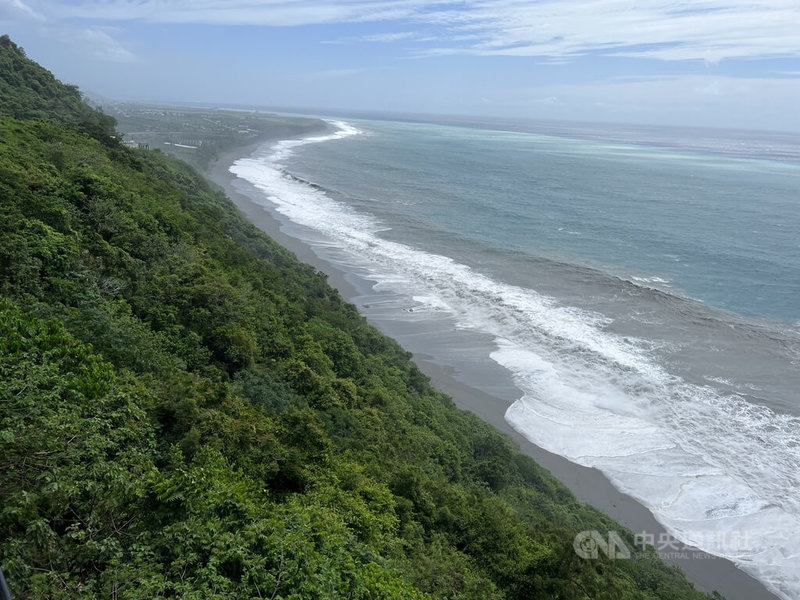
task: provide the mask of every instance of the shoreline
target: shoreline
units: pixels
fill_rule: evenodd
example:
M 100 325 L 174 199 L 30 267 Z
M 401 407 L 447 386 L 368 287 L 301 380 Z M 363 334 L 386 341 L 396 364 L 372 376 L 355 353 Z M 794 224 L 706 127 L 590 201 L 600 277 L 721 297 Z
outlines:
M 414 355 L 414 360 L 437 388 L 452 397 L 458 407 L 472 412 L 510 437 L 521 451 L 532 458 L 571 490 L 578 500 L 592 506 L 632 531 L 653 534 L 657 539 L 666 532 L 649 510 L 629 496 L 618 491 L 600 471 L 578 465 L 535 446 L 509 425 L 504 418 L 507 407 L 522 394 L 514 386 L 509 373 L 491 361 L 481 368 L 481 375 L 491 381 L 491 393 L 472 384 L 464 378 L 455 358 L 450 364 L 424 352 L 417 351 L 402 339 L 410 337 L 408 323 L 397 320 L 393 321 L 366 314 L 370 323 L 387 335 L 396 339 Z M 223 154 L 203 174 L 220 187 L 248 219 L 277 242 L 296 254 L 299 259 L 326 274 L 330 285 L 338 290 L 346 301 L 356 303 L 359 298 L 368 294 L 372 283 L 326 260 L 322 252 L 316 252 L 309 244 L 287 232 L 287 222 L 272 210 L 266 209 L 253 199 L 262 196 L 251 184 L 234 176 L 227 169 L 236 159 L 248 156 L 265 144 L 282 138 L 264 137 L 258 141 Z M 689 558 L 666 556 L 665 562 L 680 567 L 696 588 L 706 592 L 717 590 L 730 600 L 775 600 L 779 598 L 767 590 L 762 584 L 726 559 L 714 557 L 700 557 L 703 553 L 690 547 L 682 547 Z

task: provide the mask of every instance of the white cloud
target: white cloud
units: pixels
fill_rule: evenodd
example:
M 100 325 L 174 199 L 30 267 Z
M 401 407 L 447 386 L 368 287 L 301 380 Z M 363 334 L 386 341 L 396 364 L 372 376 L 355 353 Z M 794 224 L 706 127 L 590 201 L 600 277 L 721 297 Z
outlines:
M 83 0 L 73 4 L 54 7 L 60 15 L 107 20 L 140 20 L 165 23 L 201 23 L 235 25 L 292 26 L 301 25 L 350 22 L 373 22 L 407 18 L 428 7 L 447 4 L 443 1 L 418 0 L 230 0 Z
M 133 62 L 137 59 L 134 54 L 128 50 L 106 31 L 101 29 L 85 29 L 76 33 L 77 39 L 82 43 L 90 54 L 98 58 L 115 62 Z
M 325 44 L 343 44 L 366 43 L 391 43 L 405 40 L 410 41 L 429 41 L 433 38 L 422 37 L 417 33 L 409 31 L 403 32 L 393 32 L 372 34 L 354 37 L 347 37 L 334 40 L 328 40 L 321 42 Z
M 724 59 L 787 56 L 800 56 L 800 0 L 585 0 L 466 0 L 460 3 L 441 0 L 80 0 L 68 4 L 46 0 L 53 15 L 108 21 L 135 20 L 168 23 L 207 23 L 233 25 L 295 26 L 312 24 L 399 21 L 412 29 L 414 24 L 437 27 L 440 46 L 429 50 L 429 54 L 465 54 L 531 56 L 565 58 L 591 53 L 670 60 L 701 60 L 713 63 Z M 360 41 L 393 42 L 412 38 L 414 31 L 364 36 Z M 18 0 L 0 0 L 4 4 L 22 2 Z
M 0 21 L 7 19 L 15 19 L 20 18 L 29 19 L 37 21 L 45 21 L 44 16 L 20 0 L 0 0 Z
M 137 61 L 137 57 L 114 38 L 112 28 L 77 28 L 62 26 L 42 27 L 39 34 L 51 40 L 56 40 L 70 49 L 70 53 L 81 59 L 89 58 L 102 61 L 122 63 L 129 63 Z
M 800 55 L 800 3 L 795 0 L 698 0 L 687 2 L 668 0 L 652 0 L 632 3 L 628 0 L 543 0 L 536 2 L 517 0 L 481 0 L 472 3 L 467 22 L 460 19 L 456 27 L 481 34 L 482 40 L 462 47 L 438 49 L 437 53 L 565 57 L 594 53 L 673 60 L 697 59 L 713 62 L 728 58 L 745 58 Z M 441 18 L 446 19 L 448 13 L 442 13 Z
M 387 33 L 367 35 L 357 39 L 360 41 L 368 42 L 387 43 L 412 39 L 418 37 L 418 34 L 411 32 L 396 32 L 394 33 Z

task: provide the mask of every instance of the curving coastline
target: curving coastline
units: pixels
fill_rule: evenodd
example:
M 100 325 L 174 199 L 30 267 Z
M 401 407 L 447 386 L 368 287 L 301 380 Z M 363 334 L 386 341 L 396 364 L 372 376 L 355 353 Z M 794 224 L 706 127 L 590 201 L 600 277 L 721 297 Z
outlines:
M 347 270 L 332 260 L 331 247 L 309 245 L 301 239 L 309 234 L 264 204 L 263 193 L 247 182 L 232 175 L 229 171 L 230 166 L 239 159 L 251 156 L 255 152 L 264 152 L 262 140 L 261 145 L 253 145 L 230 152 L 219 159 L 208 171 L 210 178 L 224 189 L 240 210 L 260 228 L 301 258 L 327 274 L 330 282 L 348 300 L 355 303 L 371 322 L 414 353 L 416 361 L 440 389 L 452 396 L 458 405 L 473 412 L 512 437 L 522 450 L 548 469 L 574 492 L 579 499 L 596 507 L 633 531 L 645 531 L 657 537 L 667 533 L 648 510 L 630 497 L 616 490 L 599 471 L 577 465 L 535 446 L 509 426 L 504 417 L 507 410 L 521 395 L 507 371 L 489 360 L 480 365 L 466 364 L 451 354 L 452 344 L 465 344 L 464 332 L 459 332 L 458 339 L 452 337 L 451 323 L 442 322 L 441 330 L 436 332 L 441 342 L 435 346 L 426 346 L 423 353 L 419 342 L 420 326 L 413 323 L 413 319 L 400 322 L 393 318 L 373 289 L 375 283 L 354 270 Z M 777 598 L 760 583 L 739 569 L 729 560 L 704 556 L 687 549 L 686 556 L 666 556 L 667 561 L 681 567 L 698 588 L 709 591 L 716 589 L 729 598 L 756 599 Z M 490 350 L 492 340 L 485 336 L 473 335 L 468 343 L 481 345 Z M 392 302 L 389 293 L 382 301 Z

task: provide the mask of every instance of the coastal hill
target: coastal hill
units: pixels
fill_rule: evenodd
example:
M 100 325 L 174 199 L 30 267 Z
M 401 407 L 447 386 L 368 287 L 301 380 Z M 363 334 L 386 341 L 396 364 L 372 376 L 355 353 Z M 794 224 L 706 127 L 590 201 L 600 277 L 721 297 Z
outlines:
M 61 83 L 48 71 L 26 57 L 23 49 L 15 45 L 6 34 L 0 37 L 0 114 L 7 114 L 19 119 L 49 119 L 76 126 L 98 137 L 114 135 L 115 120 L 92 108 L 85 103 L 77 87 Z
M 681 574 L 646 551 L 629 560 L 579 559 L 572 546 L 578 531 L 619 531 L 633 549 L 633 536 L 596 511 L 580 503 L 548 473 L 517 451 L 508 439 L 434 389 L 398 345 L 374 329 L 315 272 L 254 227 L 188 165 L 159 152 L 125 147 L 113 131 L 113 120 L 83 103 L 75 87 L 61 84 L 5 36 L 0 39 L 0 499 L 0 563 L 15 599 L 125 598 L 420 599 L 704 599 Z

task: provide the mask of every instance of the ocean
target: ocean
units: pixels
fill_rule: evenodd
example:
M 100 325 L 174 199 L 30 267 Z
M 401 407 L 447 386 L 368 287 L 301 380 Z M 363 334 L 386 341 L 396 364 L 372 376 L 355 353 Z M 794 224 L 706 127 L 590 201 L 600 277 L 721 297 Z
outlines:
M 457 339 L 480 336 L 486 344 L 453 344 L 450 365 L 469 374 L 471 364 L 496 363 L 512 377 L 517 392 L 505 415 L 506 421 L 535 445 L 579 464 L 600 469 L 618 489 L 639 500 L 677 539 L 718 556 L 727 557 L 783 598 L 800 599 L 800 134 L 698 131 L 646 127 L 487 121 L 413 122 L 350 119 L 330 122 L 329 133 L 268 144 L 230 169 L 262 191 L 264 207 L 276 212 L 323 257 L 372 285 L 356 302 L 366 317 L 405 323 L 415 332 L 410 351 L 425 351 L 446 330 Z M 490 391 L 492 382 L 472 381 Z

